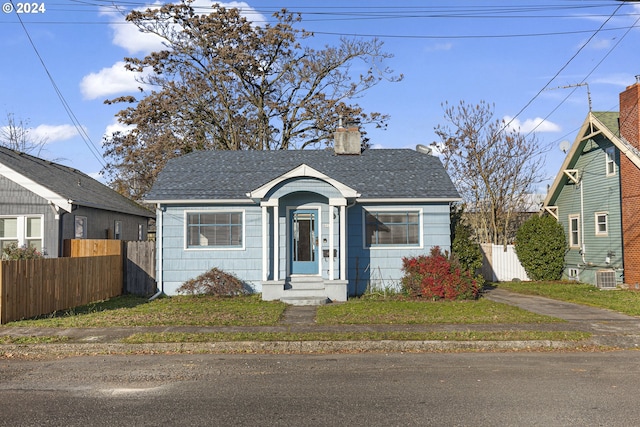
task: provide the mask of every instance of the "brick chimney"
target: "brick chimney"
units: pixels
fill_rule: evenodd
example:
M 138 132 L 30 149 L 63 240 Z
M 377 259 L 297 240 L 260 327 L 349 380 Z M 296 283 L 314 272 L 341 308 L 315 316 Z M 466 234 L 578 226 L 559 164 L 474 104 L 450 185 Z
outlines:
M 338 155 L 361 155 L 361 135 L 357 123 L 353 122 L 348 123 L 346 129 L 342 124 L 342 118 L 340 118 L 339 124 L 334 134 L 334 152 Z
M 637 289 L 640 284 L 640 220 L 637 215 L 640 204 L 640 171 L 626 156 L 620 155 L 620 164 L 621 207 L 622 219 L 623 260 L 624 268 L 624 282 L 632 289 Z M 640 76 L 636 76 L 636 83 L 628 87 L 620 95 L 620 115 L 619 122 L 620 134 L 630 145 L 640 150 Z

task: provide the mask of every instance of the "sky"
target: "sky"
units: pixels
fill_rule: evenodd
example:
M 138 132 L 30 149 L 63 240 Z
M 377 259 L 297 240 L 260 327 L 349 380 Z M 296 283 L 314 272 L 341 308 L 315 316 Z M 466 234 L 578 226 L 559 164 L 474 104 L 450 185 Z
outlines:
M 562 141 L 573 141 L 592 104 L 592 111 L 618 111 L 618 95 L 640 75 L 640 2 L 605 0 L 529 0 L 507 1 L 467 0 L 398 0 L 392 2 L 343 0 L 268 1 L 220 2 L 223 6 L 241 8 L 245 17 L 257 23 L 272 20 L 271 14 L 283 8 L 303 14 L 300 27 L 313 32 L 313 46 L 338 45 L 341 36 L 383 40 L 385 51 L 394 55 L 385 64 L 404 78 L 399 82 L 383 81 L 355 101 L 368 110 L 390 114 L 387 130 L 365 129 L 374 148 L 415 148 L 417 144 L 429 145 L 438 139 L 433 129 L 446 123 L 443 104 L 487 102 L 494 105 L 495 119 L 504 119 L 525 134 L 535 136 L 544 160 L 543 181 L 535 190 L 543 194 L 559 170 L 565 155 L 560 148 Z M 124 57 L 141 57 L 161 47 L 157 40 L 123 20 L 128 11 L 161 5 L 142 1 L 55 0 L 20 3 L 14 0 L 0 0 L 0 127 L 7 124 L 8 115 L 25 123 L 33 139 L 48 141 L 39 156 L 76 168 L 103 181 L 100 172 L 104 165 L 102 137 L 122 128 L 114 116 L 123 105 L 106 105 L 103 100 L 136 93 L 139 83 L 123 67 Z M 197 0 L 194 4 L 204 14 L 216 2 Z

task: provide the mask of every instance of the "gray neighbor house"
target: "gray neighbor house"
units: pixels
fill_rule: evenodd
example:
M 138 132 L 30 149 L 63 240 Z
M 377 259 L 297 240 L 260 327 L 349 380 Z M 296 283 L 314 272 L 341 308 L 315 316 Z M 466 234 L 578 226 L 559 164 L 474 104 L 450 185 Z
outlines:
M 97 239 L 146 240 L 149 220 L 155 217 L 154 213 L 118 193 L 112 189 L 76 169 L 0 146 L 0 248 L 16 242 L 19 246 L 29 245 L 43 251 L 47 257 L 62 257 L 64 239 Z
M 219 151 L 199 151 L 168 161 L 145 200 L 156 205 L 157 229 L 157 279 L 159 289 L 171 296 L 182 283 L 215 267 L 236 276 L 255 292 L 261 292 L 264 300 L 281 300 L 296 304 L 312 304 L 327 301 L 345 301 L 348 297 L 364 293 L 367 288 L 384 288 L 397 287 L 402 276 L 402 258 L 428 253 L 434 245 L 450 251 L 450 203 L 461 199 L 441 162 L 425 148 L 361 150 L 360 131 L 340 127 L 335 134 L 335 150 Z

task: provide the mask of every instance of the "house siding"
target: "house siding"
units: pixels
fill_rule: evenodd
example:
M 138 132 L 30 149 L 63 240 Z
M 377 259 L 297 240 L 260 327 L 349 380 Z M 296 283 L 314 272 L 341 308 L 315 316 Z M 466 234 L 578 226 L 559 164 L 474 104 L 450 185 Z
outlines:
M 258 287 L 261 279 L 262 265 L 261 210 L 260 206 L 222 206 L 195 205 L 191 206 L 168 206 L 163 214 L 161 241 L 163 258 L 162 262 L 163 270 L 164 292 L 171 295 L 186 281 L 199 275 L 214 267 L 233 274 L 252 287 L 254 291 L 259 291 Z M 185 211 L 193 212 L 200 211 L 217 212 L 226 211 L 243 211 L 245 224 L 243 237 L 244 247 L 240 249 L 214 249 L 208 248 L 186 249 L 185 230 Z
M 360 295 L 368 289 L 400 289 L 402 274 L 402 258 L 407 257 L 428 254 L 432 247 L 439 246 L 442 250 L 450 251 L 450 210 L 448 202 L 443 204 L 370 204 L 356 205 L 348 210 L 348 263 L 349 295 Z M 364 210 L 373 211 L 379 210 L 408 211 L 422 210 L 422 234 L 420 247 L 372 248 L 365 247 L 364 224 Z
M 148 219 L 144 217 L 99 209 L 79 206 L 81 207 L 74 207 L 73 212 L 62 215 L 63 225 L 63 239 L 75 239 L 75 216 L 83 216 L 87 218 L 87 239 L 114 239 L 114 233 L 115 221 L 122 221 L 122 226 L 120 240 L 133 241 L 141 240 L 138 237 L 138 226 L 142 224 L 143 230 L 142 240 L 146 240 Z
M 8 216 L 31 215 L 43 217 L 43 249 L 47 256 L 52 257 L 57 257 L 59 249 L 57 244 L 58 238 L 58 222 L 55 218 L 55 214 L 52 207 L 47 200 L 37 195 L 8 179 L 4 177 L 0 176 L 0 200 L 10 200 L 12 203 L 0 203 L 0 216 Z
M 616 173 L 610 176 L 606 175 L 606 159 L 605 150 L 613 145 L 610 141 L 600 135 L 593 139 L 587 140 L 581 154 L 572 168 L 579 170 L 580 184 L 573 184 L 567 179 L 556 201 L 558 208 L 558 220 L 563 225 L 568 244 L 570 242 L 569 227 L 569 216 L 580 215 L 580 231 L 581 247 L 570 247 L 565 257 L 565 278 L 570 278 L 570 269 L 577 269 L 580 282 L 596 284 L 596 271 L 606 269 L 615 269 L 618 283 L 622 282 L 623 257 L 621 239 L 621 231 L 620 154 L 616 148 L 615 153 Z M 596 235 L 596 213 L 608 213 L 608 231 L 606 235 Z M 610 263 L 606 262 L 608 256 Z

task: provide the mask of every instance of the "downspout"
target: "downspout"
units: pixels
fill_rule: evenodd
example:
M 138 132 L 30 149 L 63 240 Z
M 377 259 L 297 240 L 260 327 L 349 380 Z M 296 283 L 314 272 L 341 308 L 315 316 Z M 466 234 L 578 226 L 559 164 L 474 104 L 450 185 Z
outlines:
M 163 258 L 162 241 L 163 219 L 163 208 L 159 202 L 156 211 L 156 219 L 157 217 L 156 226 L 156 261 L 157 291 L 154 295 L 150 297 L 148 301 L 152 301 L 164 293 L 163 274 L 163 264 L 162 262 Z
M 585 236 L 584 227 L 584 204 L 583 193 L 584 181 L 582 178 L 580 181 L 580 187 L 581 209 L 581 218 L 580 216 L 581 222 L 580 226 L 581 254 L 582 260 L 585 267 L 587 264 L 585 256 L 586 248 L 584 242 L 584 234 Z

